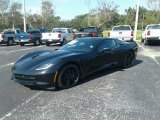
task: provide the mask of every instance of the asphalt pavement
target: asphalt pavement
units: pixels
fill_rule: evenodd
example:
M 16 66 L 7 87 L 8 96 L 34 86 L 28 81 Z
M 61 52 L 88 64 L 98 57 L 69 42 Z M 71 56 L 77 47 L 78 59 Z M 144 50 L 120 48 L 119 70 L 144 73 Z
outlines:
M 65 90 L 58 91 L 50 90 L 45 90 L 38 88 L 34 87 L 30 88 L 23 86 L 10 80 L 11 74 L 11 68 L 15 61 L 21 56 L 25 54 L 36 50 L 49 49 L 55 49 L 60 47 L 56 45 L 49 47 L 44 46 L 44 45 L 36 47 L 31 45 L 29 45 L 22 47 L 18 45 L 8 47 L 4 45 L 0 45 L 0 120 L 71 120 L 69 119 L 78 120 L 92 120 L 90 119 L 99 120 L 160 120 L 160 45 L 145 46 L 141 43 L 139 43 L 139 50 L 137 58 L 133 66 L 127 69 L 119 69 L 121 68 L 113 69 L 106 69 L 93 74 L 89 76 L 83 80 L 76 86 L 72 88 Z

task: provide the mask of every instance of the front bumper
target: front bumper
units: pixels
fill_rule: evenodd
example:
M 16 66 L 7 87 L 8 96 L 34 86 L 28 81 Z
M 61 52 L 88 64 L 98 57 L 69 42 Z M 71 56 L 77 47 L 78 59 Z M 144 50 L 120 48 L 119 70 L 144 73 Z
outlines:
M 48 39 L 50 40 L 45 40 L 45 42 L 52 43 L 61 43 L 61 40 L 59 39 Z
M 36 39 L 23 39 L 25 40 L 22 39 L 18 41 L 21 43 L 34 43 Z
M 36 86 L 47 87 L 45 88 L 54 87 L 55 85 L 54 80 L 55 72 L 54 74 L 50 74 L 36 75 L 32 75 L 18 74 L 13 73 L 12 77 L 12 81 L 13 79 L 14 81 L 23 85 Z

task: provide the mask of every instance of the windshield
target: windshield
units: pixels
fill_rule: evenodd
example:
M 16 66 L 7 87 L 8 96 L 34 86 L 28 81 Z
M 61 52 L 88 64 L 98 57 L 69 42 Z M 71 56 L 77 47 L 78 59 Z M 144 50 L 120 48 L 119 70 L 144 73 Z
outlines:
M 153 26 L 148 26 L 147 30 L 156 29 L 160 29 L 160 25 L 151 25 Z
M 61 47 L 60 50 L 65 50 L 74 51 L 85 52 L 89 52 L 93 50 L 95 48 L 97 48 L 95 47 L 99 44 L 100 40 L 93 39 L 87 38 L 84 38 L 80 39 L 76 39 Z
M 132 29 L 128 26 L 117 26 L 113 28 L 113 31 L 126 30 L 130 30 Z

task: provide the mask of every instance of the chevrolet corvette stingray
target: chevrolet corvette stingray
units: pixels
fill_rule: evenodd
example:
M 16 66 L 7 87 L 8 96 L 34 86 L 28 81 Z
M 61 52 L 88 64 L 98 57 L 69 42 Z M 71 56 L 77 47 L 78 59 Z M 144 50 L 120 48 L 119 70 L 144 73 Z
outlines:
M 63 89 L 69 88 L 77 84 L 78 81 L 82 79 L 86 76 L 98 70 L 113 66 L 120 66 L 124 68 L 131 67 L 136 58 L 138 47 L 135 42 L 126 42 L 119 40 L 115 38 L 89 38 L 85 38 L 78 38 L 61 47 L 57 50 L 45 50 L 35 51 L 27 54 L 19 58 L 12 68 L 12 79 L 19 83 L 23 85 L 33 85 L 42 86 L 47 88 L 52 87 Z

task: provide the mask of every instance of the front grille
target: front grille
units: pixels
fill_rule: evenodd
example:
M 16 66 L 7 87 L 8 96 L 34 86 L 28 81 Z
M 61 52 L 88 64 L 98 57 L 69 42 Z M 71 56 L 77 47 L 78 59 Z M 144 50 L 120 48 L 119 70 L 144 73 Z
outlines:
M 15 79 L 22 80 L 35 80 L 36 78 L 36 77 L 29 75 L 18 74 L 14 74 Z

